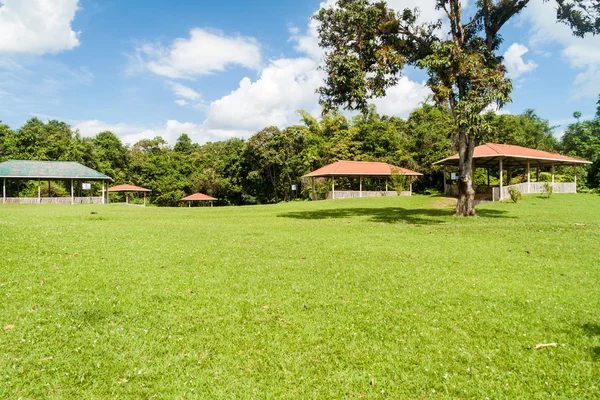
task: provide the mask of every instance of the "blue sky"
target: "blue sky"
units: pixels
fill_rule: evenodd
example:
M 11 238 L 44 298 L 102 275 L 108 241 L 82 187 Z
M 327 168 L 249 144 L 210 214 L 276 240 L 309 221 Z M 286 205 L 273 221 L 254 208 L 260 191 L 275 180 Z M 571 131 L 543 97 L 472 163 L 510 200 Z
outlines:
M 112 130 L 130 144 L 140 139 L 160 135 L 172 143 L 184 131 L 199 143 L 235 137 L 246 137 L 268 125 L 284 126 L 299 121 L 295 110 L 302 108 L 316 115 L 319 111 L 314 90 L 322 81 L 322 73 L 317 70 L 321 53 L 316 43 L 315 24 L 309 19 L 322 3 L 318 0 L 291 1 L 242 1 L 66 0 L 3 0 L 0 10 L 0 119 L 16 129 L 33 116 L 67 121 L 84 135 L 91 136 L 103 130 Z M 572 112 L 579 110 L 586 117 L 592 117 L 600 88 L 600 37 L 574 38 L 566 27 L 555 22 L 553 4 L 532 0 L 528 8 L 503 30 L 504 42 L 501 50 L 514 83 L 513 102 L 500 112 L 519 113 L 529 107 L 557 126 L 558 135 L 572 119 Z M 387 97 L 374 101 L 380 112 L 406 117 L 428 94 L 422 71 L 408 70 L 397 86 L 391 89 Z M 423 21 L 442 16 L 433 8 L 434 0 L 390 0 L 389 4 L 397 9 L 420 6 Z

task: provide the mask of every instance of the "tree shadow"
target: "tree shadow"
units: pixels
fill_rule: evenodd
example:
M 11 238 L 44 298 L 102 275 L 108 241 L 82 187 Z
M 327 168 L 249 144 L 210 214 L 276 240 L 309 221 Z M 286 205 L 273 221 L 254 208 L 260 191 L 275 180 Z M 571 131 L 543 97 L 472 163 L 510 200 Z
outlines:
M 590 336 L 600 336 L 600 325 L 596 323 L 588 323 L 581 325 L 581 327 L 586 334 Z
M 369 217 L 372 222 L 393 223 L 403 222 L 408 224 L 429 225 L 447 223 L 452 220 L 449 209 L 409 209 L 398 207 L 386 207 L 384 208 L 341 208 L 325 210 L 294 212 L 290 212 L 278 214 L 278 217 L 307 220 L 334 219 L 358 217 Z M 514 218 L 505 216 L 506 211 L 483 209 L 477 211 L 478 216 L 486 218 Z
M 600 336 L 600 325 L 596 323 L 586 323 L 581 325 L 581 327 L 585 334 L 589 336 Z M 600 361 L 600 346 L 594 346 L 589 349 L 591 356 L 594 361 Z

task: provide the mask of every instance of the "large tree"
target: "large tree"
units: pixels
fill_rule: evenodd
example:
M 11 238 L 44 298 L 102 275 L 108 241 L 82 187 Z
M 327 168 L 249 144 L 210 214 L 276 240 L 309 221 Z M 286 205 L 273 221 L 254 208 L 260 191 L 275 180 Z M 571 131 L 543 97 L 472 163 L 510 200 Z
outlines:
M 459 197 L 455 214 L 466 216 L 475 215 L 472 171 L 473 151 L 478 137 L 490 129 L 481 113 L 492 103 L 500 106 L 509 101 L 512 84 L 506 73 L 502 57 L 497 54 L 502 39 L 499 32 L 508 21 L 526 7 L 531 0 L 477 0 L 471 16 L 465 17 L 461 0 L 436 0 L 436 7 L 445 13 L 447 25 L 439 21 L 418 24 L 416 10 L 407 9 L 397 14 L 382 1 L 356 0 L 338 0 L 335 6 L 321 9 L 315 17 L 320 23 L 318 29 L 321 47 L 325 48 L 324 67 L 326 74 L 325 85 L 319 89 L 325 112 L 341 106 L 347 109 L 367 111 L 369 98 L 384 96 L 387 89 L 395 85 L 405 65 L 411 65 L 426 70 L 429 76 L 428 84 L 437 103 L 448 106 L 452 110 L 460 159 L 459 172 Z M 577 37 L 589 33 L 596 34 L 600 32 L 600 0 L 555 0 L 558 20 L 569 25 Z

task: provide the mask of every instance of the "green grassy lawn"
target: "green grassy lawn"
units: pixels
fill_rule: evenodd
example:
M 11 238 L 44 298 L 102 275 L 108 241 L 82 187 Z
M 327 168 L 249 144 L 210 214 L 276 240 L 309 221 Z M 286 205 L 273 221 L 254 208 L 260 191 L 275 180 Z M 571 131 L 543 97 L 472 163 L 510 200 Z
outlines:
M 164 208 L 113 206 L 0 205 L 0 398 L 442 398 L 600 398 L 600 197 L 591 195 L 554 195 L 550 200 L 527 195 L 518 205 L 506 202 L 478 206 L 479 218 L 450 218 L 447 200 L 434 197 L 357 199 L 229 208 Z M 559 346 L 536 350 L 539 343 L 555 343 Z

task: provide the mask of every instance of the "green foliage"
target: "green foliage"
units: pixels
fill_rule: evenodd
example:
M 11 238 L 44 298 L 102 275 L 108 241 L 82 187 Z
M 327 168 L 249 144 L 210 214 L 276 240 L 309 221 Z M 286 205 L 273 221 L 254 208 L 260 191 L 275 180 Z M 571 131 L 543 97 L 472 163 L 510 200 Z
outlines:
M 508 192 L 512 201 L 515 203 L 522 199 L 522 193 L 515 187 L 509 187 L 508 190 Z
M 456 212 L 461 215 L 476 215 L 466 193 L 473 193 L 471 166 L 474 146 L 481 138 L 494 132 L 483 112 L 491 103 L 500 107 L 511 101 L 512 81 L 507 77 L 502 55 L 497 55 L 502 39 L 499 33 L 504 25 L 527 6 L 528 0 L 494 1 L 479 1 L 469 9 L 474 11 L 469 17 L 464 15 L 461 0 L 437 0 L 436 8 L 444 11 L 449 29 L 441 29 L 441 20 L 417 24 L 417 10 L 406 9 L 397 14 L 382 1 L 373 3 L 365 0 L 338 0 L 336 4 L 321 9 L 314 18 L 319 22 L 318 31 L 321 47 L 325 48 L 324 69 L 326 74 L 325 85 L 319 89 L 321 103 L 327 113 L 341 106 L 347 109 L 357 109 L 366 114 L 370 98 L 384 96 L 389 88 L 395 85 L 406 64 L 425 70 L 429 76 L 428 85 L 432 91 L 434 102 L 451 108 L 460 158 L 459 200 Z M 600 32 L 599 4 L 586 0 L 558 1 L 557 19 L 570 26 L 577 36 Z
M 544 182 L 543 188 L 543 192 L 549 199 L 552 194 L 553 194 L 553 191 L 554 187 L 552 183 L 548 182 Z

